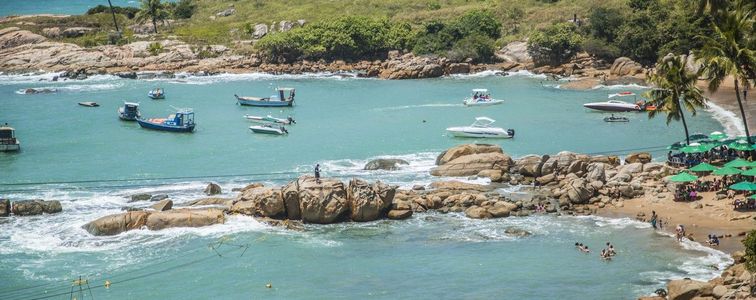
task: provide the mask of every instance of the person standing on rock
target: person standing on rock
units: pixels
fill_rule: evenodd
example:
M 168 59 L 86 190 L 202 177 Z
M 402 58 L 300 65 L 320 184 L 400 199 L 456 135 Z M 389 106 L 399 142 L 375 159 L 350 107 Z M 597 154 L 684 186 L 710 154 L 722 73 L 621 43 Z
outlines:
M 656 215 L 655 211 L 652 211 L 652 214 L 650 222 L 653 228 L 656 229 L 657 229 L 657 220 L 658 216 Z
M 320 165 L 318 164 L 316 164 L 314 171 L 316 182 L 316 183 L 320 184 Z

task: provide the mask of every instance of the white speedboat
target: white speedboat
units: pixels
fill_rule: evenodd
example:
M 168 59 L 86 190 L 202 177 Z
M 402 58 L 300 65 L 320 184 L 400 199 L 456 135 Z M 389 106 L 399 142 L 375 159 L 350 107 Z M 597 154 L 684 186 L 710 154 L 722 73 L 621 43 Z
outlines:
M 513 138 L 515 134 L 514 129 L 505 129 L 498 127 L 494 127 L 490 126 L 496 121 L 487 117 L 477 117 L 475 122 L 469 126 L 453 127 L 445 129 L 455 137 L 480 138 Z
M 642 111 L 643 109 L 639 103 L 635 103 L 635 104 L 617 100 L 610 100 L 603 102 L 597 102 L 587 103 L 582 106 L 587 108 L 602 111 L 615 112 L 619 112 Z M 609 97 L 611 99 L 618 97 L 637 96 L 631 92 L 620 92 L 622 93 L 610 94 Z
M 266 117 L 255 116 L 251 115 L 245 115 L 244 117 L 249 120 L 254 122 L 266 124 L 267 123 L 274 123 L 287 125 L 296 124 L 296 121 L 290 116 L 284 119 L 285 118 L 280 118 L 272 117 L 271 115 L 267 115 Z
M 0 152 L 4 152 L 19 151 L 20 149 L 20 142 L 15 136 L 15 129 L 9 126 L 6 122 L 5 125 L 0 125 Z
M 253 133 L 268 134 L 281 135 L 288 134 L 288 132 L 283 126 L 270 124 L 262 124 L 264 125 L 254 126 L 250 126 L 249 128 Z
M 483 106 L 499 104 L 503 103 L 503 100 L 499 100 L 491 98 L 490 94 L 487 89 L 473 89 L 470 97 L 464 99 L 463 104 L 467 106 Z

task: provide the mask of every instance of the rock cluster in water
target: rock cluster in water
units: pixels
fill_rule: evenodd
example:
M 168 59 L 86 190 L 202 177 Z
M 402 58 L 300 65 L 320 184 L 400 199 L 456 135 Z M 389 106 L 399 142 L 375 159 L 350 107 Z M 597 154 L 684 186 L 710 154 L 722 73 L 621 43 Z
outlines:
M 62 207 L 60 202 L 56 200 L 49 201 L 43 200 L 24 200 L 11 202 L 7 199 L 0 199 L 0 217 L 6 217 L 12 214 L 18 216 L 27 216 L 58 213 L 62 211 Z

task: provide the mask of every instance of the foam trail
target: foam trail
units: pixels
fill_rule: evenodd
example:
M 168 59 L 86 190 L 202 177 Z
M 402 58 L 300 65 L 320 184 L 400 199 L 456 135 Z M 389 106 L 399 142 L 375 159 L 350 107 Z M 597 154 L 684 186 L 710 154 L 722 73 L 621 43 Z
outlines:
M 738 136 L 745 135 L 745 129 L 743 125 L 742 119 L 739 118 L 736 113 L 727 110 L 718 105 L 712 101 L 707 101 L 707 112 L 711 113 L 713 118 L 719 122 L 724 128 L 724 133 L 732 137 Z
M 321 72 L 317 73 L 287 74 L 253 73 L 243 73 L 239 74 L 225 73 L 221 74 L 204 76 L 187 73 L 177 73 L 174 78 L 159 78 L 143 79 L 150 81 L 167 81 L 175 83 L 198 85 L 204 85 L 222 82 L 251 81 L 278 80 L 320 79 L 339 80 L 364 79 L 358 77 L 358 73 L 338 72 Z
M 545 74 L 535 74 L 530 71 L 526 70 L 518 70 L 520 71 L 511 72 L 507 72 L 506 77 L 520 76 L 532 78 L 543 79 L 545 79 L 549 77 Z
M 602 89 L 605 90 L 624 90 L 628 89 L 637 90 L 644 90 L 649 88 L 649 87 L 641 85 L 635 84 L 630 84 L 606 85 L 600 84 L 595 86 L 591 89 L 596 90 Z
M 419 108 L 434 107 L 432 108 L 445 107 L 463 107 L 463 104 L 439 103 L 431 103 L 431 104 L 409 105 L 392 107 L 380 108 L 372 109 L 375 111 L 390 111 L 410 109 Z
M 85 79 L 80 80 L 64 78 L 59 78 L 62 72 L 50 72 L 46 73 L 37 73 L 15 74 L 6 74 L 0 73 L 0 85 L 29 84 L 36 84 L 42 82 L 58 84 L 75 83 L 79 83 L 102 82 L 107 81 L 120 80 L 120 77 L 113 75 L 93 75 L 89 76 Z M 53 81 L 54 77 L 59 77 L 58 81 Z

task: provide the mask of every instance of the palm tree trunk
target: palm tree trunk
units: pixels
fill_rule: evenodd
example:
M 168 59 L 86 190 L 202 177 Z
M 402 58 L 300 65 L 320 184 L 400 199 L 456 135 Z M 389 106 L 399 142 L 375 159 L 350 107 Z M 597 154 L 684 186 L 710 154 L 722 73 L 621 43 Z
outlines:
M 116 18 L 111 1 L 112 0 L 108 0 L 109 5 L 113 20 L 115 28 L 117 32 L 120 32 L 117 22 Z
M 740 95 L 739 82 L 737 78 L 734 78 L 734 84 L 737 102 L 738 102 L 741 115 L 743 122 L 746 135 L 747 142 L 750 144 L 751 143 L 750 134 L 748 127 L 747 120 L 744 111 L 741 98 Z
M 158 32 L 156 24 L 156 21 L 153 15 L 152 22 L 155 34 L 159 33 Z
M 680 104 L 678 99 L 678 106 L 679 112 L 681 117 L 685 132 L 686 140 L 687 145 L 690 145 L 689 133 L 686 121 L 684 114 L 684 110 L 682 108 L 681 102 Z

